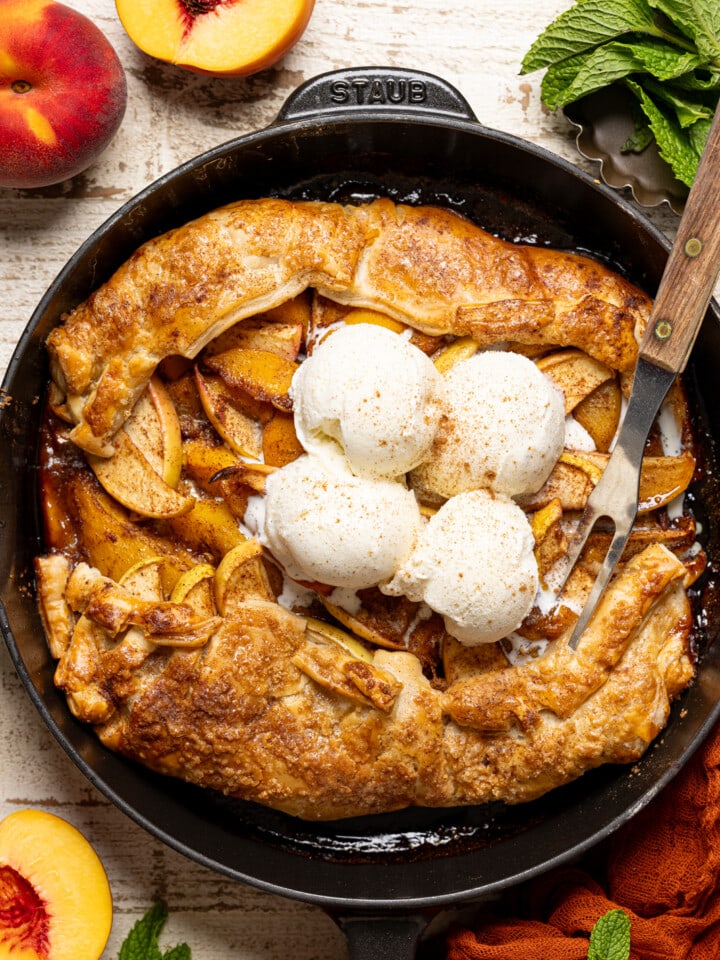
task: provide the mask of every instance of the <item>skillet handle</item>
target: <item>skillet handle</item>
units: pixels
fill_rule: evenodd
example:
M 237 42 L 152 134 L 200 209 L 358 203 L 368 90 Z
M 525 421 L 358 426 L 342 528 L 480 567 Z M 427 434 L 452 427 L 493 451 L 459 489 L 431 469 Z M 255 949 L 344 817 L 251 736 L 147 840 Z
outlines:
M 362 914 L 342 915 L 331 913 L 332 918 L 344 933 L 348 946 L 349 960 L 415 960 L 419 937 L 429 922 L 426 916 L 411 914 L 398 915 L 392 914 Z
M 277 123 L 306 118 L 317 119 L 319 115 L 333 113 L 366 114 L 370 112 L 375 116 L 381 116 L 385 113 L 420 115 L 438 114 L 444 117 L 477 122 L 475 114 L 467 101 L 454 86 L 433 74 L 399 67 L 363 67 L 337 70 L 318 75 L 301 85 L 288 97 L 277 117 Z

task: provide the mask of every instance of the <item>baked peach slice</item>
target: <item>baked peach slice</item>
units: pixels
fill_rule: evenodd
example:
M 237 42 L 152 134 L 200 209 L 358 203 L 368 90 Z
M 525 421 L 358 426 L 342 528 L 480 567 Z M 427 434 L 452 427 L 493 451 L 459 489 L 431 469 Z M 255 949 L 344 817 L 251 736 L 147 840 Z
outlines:
M 204 352 L 205 358 L 236 348 L 267 350 L 291 361 L 297 360 L 303 341 L 304 329 L 301 321 L 285 322 L 269 322 L 265 313 L 236 324 L 210 342 Z
M 538 368 L 562 390 L 565 398 L 565 414 L 572 412 L 578 404 L 593 392 L 599 386 L 615 376 L 610 368 L 579 350 L 564 350 L 543 357 L 536 361 Z
M 243 605 L 249 600 L 274 601 L 274 596 L 262 560 L 263 550 L 258 541 L 253 538 L 247 540 L 233 548 L 224 556 L 215 573 L 215 600 L 218 611 L 222 616 L 229 617 L 242 610 Z
M 310 18 L 315 0 L 223 0 L 154 0 L 150 3 L 133 0 L 115 0 L 118 15 L 129 36 L 141 50 L 153 57 L 194 71 L 220 76 L 239 76 L 253 74 L 270 66 L 286 54 L 301 36 Z
M 139 399 L 123 428 L 143 454 L 153 468 L 170 487 L 177 488 L 181 477 L 182 461 L 182 444 L 180 422 L 173 402 L 161 379 L 156 374 L 150 380 L 146 389 Z
M 622 410 L 622 395 L 620 387 L 615 379 L 605 381 L 599 385 L 579 402 L 573 411 L 573 417 L 591 436 L 598 450 L 602 452 L 608 452 L 617 431 Z
M 304 450 L 297 436 L 294 424 L 294 419 L 291 415 L 282 413 L 278 411 L 271 421 L 265 427 L 263 433 L 263 459 L 266 466 L 281 467 L 293 461 L 303 454 Z
M 120 429 L 114 440 L 115 452 L 112 457 L 104 458 L 91 454 L 86 455 L 88 462 L 99 482 L 112 497 L 125 507 L 144 517 L 157 518 L 168 518 L 189 512 L 194 506 L 194 498 L 182 494 L 166 483 L 126 432 Z
M 204 374 L 196 367 L 195 374 L 195 381 L 200 401 L 207 417 L 218 434 L 237 455 L 258 459 L 262 450 L 262 426 L 257 420 L 239 408 L 235 398 L 222 377 L 214 374 Z
M 214 616 L 217 612 L 214 600 L 214 583 L 215 569 L 211 564 L 202 563 L 194 566 L 179 578 L 170 596 L 171 603 L 184 603 L 191 607 L 194 612 L 208 616 Z
M 112 924 L 112 895 L 103 865 L 90 843 L 77 829 L 64 819 L 40 810 L 24 809 L 9 814 L 0 825 L 0 958 L 18 960 L 98 960 L 106 944 Z
M 292 402 L 288 394 L 294 374 L 300 366 L 296 362 L 269 350 L 239 347 L 214 356 L 207 359 L 207 366 L 222 377 L 229 387 L 244 391 L 256 400 L 267 402 L 286 413 L 292 411 Z
M 164 588 L 169 593 L 177 579 L 193 564 L 192 557 L 182 547 L 170 543 L 147 526 L 134 523 L 127 511 L 117 503 L 86 473 L 78 473 L 69 490 L 70 509 L 75 517 L 82 519 L 77 528 L 79 545 L 87 559 L 105 575 L 119 581 L 124 573 L 139 562 L 162 555 L 166 561 L 163 566 Z

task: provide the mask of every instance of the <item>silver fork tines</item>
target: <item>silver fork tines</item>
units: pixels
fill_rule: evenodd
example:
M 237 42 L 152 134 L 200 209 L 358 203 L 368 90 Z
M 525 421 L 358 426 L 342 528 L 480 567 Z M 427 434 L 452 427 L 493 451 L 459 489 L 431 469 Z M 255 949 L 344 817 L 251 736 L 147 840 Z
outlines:
M 557 594 L 562 592 L 593 528 L 599 519 L 608 518 L 614 526 L 613 537 L 600 570 L 575 626 L 569 642 L 570 648 L 575 649 L 620 558 L 632 529 L 637 512 L 641 462 L 648 433 L 676 374 L 640 357 L 637 364 L 632 391 L 623 422 L 612 453 L 604 471 L 588 500 L 568 549 L 565 572 Z

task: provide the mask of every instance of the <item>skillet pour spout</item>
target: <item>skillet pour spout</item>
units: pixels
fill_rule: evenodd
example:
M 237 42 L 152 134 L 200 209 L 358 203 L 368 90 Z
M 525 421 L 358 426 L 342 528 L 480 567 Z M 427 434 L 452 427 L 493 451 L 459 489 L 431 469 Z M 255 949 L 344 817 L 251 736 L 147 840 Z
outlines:
M 212 149 L 159 179 L 122 207 L 81 246 L 46 292 L 21 338 L 6 373 L 0 417 L 0 523 L 0 629 L 27 694 L 63 749 L 94 786 L 143 828 L 185 856 L 224 875 L 266 891 L 316 904 L 331 914 L 345 934 L 353 958 L 413 956 L 428 917 L 440 909 L 483 899 L 578 857 L 605 838 L 654 797 L 679 770 L 712 727 L 720 711 L 720 673 L 717 648 L 718 617 L 707 588 L 699 583 L 696 635 L 700 654 L 696 679 L 678 701 L 662 739 L 632 769 L 607 766 L 539 800 L 514 808 L 497 805 L 459 810 L 411 810 L 341 822 L 309 823 L 161 777 L 106 750 L 72 714 L 53 682 L 53 666 L 35 604 L 33 560 L 44 549 L 38 485 L 39 431 L 48 372 L 44 341 L 63 315 L 85 299 L 147 240 L 233 200 L 268 197 L 359 202 L 382 195 L 403 203 L 440 205 L 460 213 L 502 238 L 594 254 L 652 295 L 661 275 L 670 244 L 625 198 L 563 160 L 514 136 L 481 126 L 464 97 L 448 82 L 421 71 L 369 66 L 327 73 L 311 80 L 290 97 L 271 126 Z M 691 361 L 691 384 L 701 428 L 708 436 L 707 456 L 714 456 L 720 413 L 715 372 L 720 361 L 720 314 L 712 302 Z M 705 525 L 711 575 L 719 568 L 717 491 L 711 475 L 691 495 Z

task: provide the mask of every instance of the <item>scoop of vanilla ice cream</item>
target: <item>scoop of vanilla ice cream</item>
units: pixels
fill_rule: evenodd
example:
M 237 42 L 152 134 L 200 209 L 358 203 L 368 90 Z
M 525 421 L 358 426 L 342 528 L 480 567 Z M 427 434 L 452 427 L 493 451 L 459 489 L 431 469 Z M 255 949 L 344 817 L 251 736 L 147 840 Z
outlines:
M 304 449 L 323 458 L 329 446 L 338 444 L 344 452 L 351 469 L 356 475 L 379 478 L 398 478 L 425 459 L 433 440 L 440 416 L 436 395 L 442 379 L 431 360 L 403 336 L 377 325 L 358 324 L 341 327 L 328 336 L 300 366 L 293 379 L 290 392 L 293 402 L 296 432 Z
M 389 582 L 381 586 L 382 592 L 392 595 L 404 595 L 414 601 L 422 601 L 443 616 L 446 630 L 464 644 L 471 645 L 496 641 L 514 631 L 529 613 L 539 586 L 538 569 L 534 554 L 534 539 L 530 525 L 523 511 L 509 498 L 481 489 L 458 494 L 447 501 L 428 521 L 412 551 Z
M 411 550 L 422 523 L 416 499 L 404 484 L 392 480 L 357 477 L 351 473 L 339 453 L 323 461 L 313 455 L 303 455 L 267 477 L 263 524 L 257 536 L 293 578 L 320 582 L 339 587 L 358 589 L 374 585 L 389 578 Z
M 470 490 L 485 488 L 511 496 L 538 491 L 543 484 L 564 447 L 565 422 L 563 393 L 528 358 L 512 352 L 484 351 L 457 363 L 444 375 L 440 398 L 442 417 L 429 457 L 411 474 L 411 485 L 428 498 L 445 498 Z

